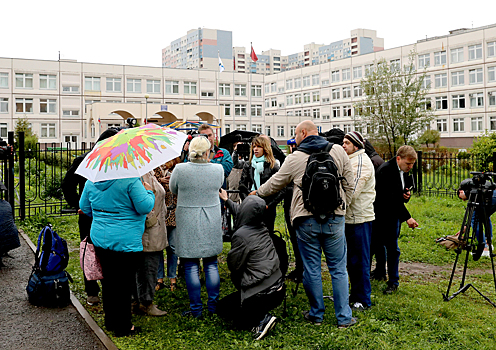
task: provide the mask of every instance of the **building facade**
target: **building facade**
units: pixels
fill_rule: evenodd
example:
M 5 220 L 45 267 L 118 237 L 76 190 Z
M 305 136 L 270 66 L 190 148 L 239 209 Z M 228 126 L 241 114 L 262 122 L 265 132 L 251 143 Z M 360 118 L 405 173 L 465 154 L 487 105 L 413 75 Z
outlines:
M 18 118 L 27 118 L 41 142 L 93 142 L 100 132 L 110 126 L 123 124 L 126 117 L 135 117 L 140 123 L 149 122 L 160 124 L 177 120 L 204 121 L 220 125 L 222 134 L 238 129 L 263 132 L 282 142 L 293 136 L 298 122 L 310 118 L 324 131 L 337 126 L 345 131 L 353 130 L 355 114 L 353 104 L 362 98 L 360 82 L 376 61 L 383 58 L 391 64 L 407 65 L 410 52 L 415 49 L 418 54 L 416 67 L 427 72 L 425 85 L 428 90 L 427 104 L 433 109 L 434 118 L 431 127 L 441 131 L 441 145 L 468 148 L 474 138 L 486 130 L 496 131 L 496 24 L 485 27 L 453 31 L 449 35 L 421 40 L 414 44 L 350 57 L 267 75 L 218 70 L 166 68 L 95 64 L 64 60 L 52 61 L 0 58 L 0 136 L 5 137 L 8 129 L 12 131 Z

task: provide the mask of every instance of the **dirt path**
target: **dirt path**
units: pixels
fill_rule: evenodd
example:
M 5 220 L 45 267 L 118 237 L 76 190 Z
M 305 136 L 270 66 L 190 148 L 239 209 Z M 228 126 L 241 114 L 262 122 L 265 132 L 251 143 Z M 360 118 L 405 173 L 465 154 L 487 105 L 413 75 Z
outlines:
M 452 264 L 447 266 L 438 266 L 422 263 L 408 263 L 400 262 L 399 269 L 400 275 L 407 276 L 414 276 L 417 278 L 421 277 L 422 278 L 429 282 L 444 279 L 450 276 L 452 269 Z M 489 273 L 491 274 L 493 270 L 489 269 L 467 269 L 467 275 L 477 275 Z M 460 277 L 463 270 L 463 265 L 459 264 L 457 266 L 456 275 Z

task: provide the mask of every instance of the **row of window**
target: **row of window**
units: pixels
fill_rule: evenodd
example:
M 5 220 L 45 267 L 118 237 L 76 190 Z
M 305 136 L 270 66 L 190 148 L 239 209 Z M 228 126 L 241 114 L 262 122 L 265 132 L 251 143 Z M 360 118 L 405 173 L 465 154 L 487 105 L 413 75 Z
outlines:
M 483 55 L 483 49 L 482 44 L 468 45 L 468 61 L 482 59 Z M 459 47 L 450 49 L 450 63 L 460 63 L 465 61 L 465 51 L 464 47 Z M 441 66 L 447 64 L 447 51 L 445 50 L 433 52 L 434 66 Z M 418 56 L 418 64 L 420 68 L 426 68 L 431 66 L 431 53 L 427 53 Z M 487 57 L 489 58 L 496 57 L 496 41 L 492 41 L 487 43 Z
M 54 123 L 41 123 L 40 126 L 40 132 L 39 136 L 42 138 L 55 138 L 56 136 L 56 124 Z M 7 123 L 0 123 L 0 137 L 5 138 L 7 138 L 8 132 L 8 127 Z M 31 128 L 31 124 L 29 127 Z
M 483 68 L 468 69 L 468 84 L 483 84 Z M 465 80 L 466 75 L 465 70 L 461 70 L 457 71 L 451 71 L 451 86 L 461 86 L 465 85 L 466 79 Z M 434 75 L 434 88 L 443 88 L 448 86 L 448 73 L 440 73 Z M 487 82 L 489 83 L 496 82 L 496 66 L 492 66 L 487 68 Z M 422 88 L 427 89 L 432 88 L 431 75 L 425 75 L 422 85 Z
M 483 117 L 470 117 L 470 131 L 475 132 L 479 132 L 484 130 L 483 125 Z M 466 122 L 465 118 L 452 118 L 452 132 L 465 132 L 465 126 Z M 437 130 L 443 133 L 448 131 L 448 119 L 437 119 L 436 122 Z M 489 129 L 492 131 L 496 131 L 496 116 L 491 116 L 489 122 Z

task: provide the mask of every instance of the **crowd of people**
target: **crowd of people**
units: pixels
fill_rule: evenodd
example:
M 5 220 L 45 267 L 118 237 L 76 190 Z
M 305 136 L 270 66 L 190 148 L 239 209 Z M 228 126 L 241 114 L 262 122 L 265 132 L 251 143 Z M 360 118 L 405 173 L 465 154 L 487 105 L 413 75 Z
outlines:
M 416 160 L 416 152 L 411 146 L 402 146 L 395 157 L 385 163 L 358 131 L 347 133 L 331 147 L 329 152 L 342 180 L 338 191 L 344 202 L 322 220 L 304 206 L 302 182 L 310 154 L 326 149 L 329 144 L 312 121 L 306 120 L 297 125 L 294 140 L 288 142 L 290 153 L 285 159 L 276 159 L 269 136 L 259 135 L 251 140 L 248 160 L 238 155 L 235 148 L 232 156 L 227 150 L 216 145 L 214 131 L 205 123 L 198 128 L 198 135 L 185 144 L 183 155 L 169 162 L 140 178 L 110 180 L 92 183 L 73 173 L 82 159 L 76 159 L 63 182 L 63 191 L 70 204 L 79 209 L 81 239 L 88 236 L 93 243 L 103 271 L 102 296 L 106 328 L 117 336 L 133 335 L 141 330 L 132 323 L 132 311 L 154 316 L 167 315 L 153 303 L 155 292 L 166 287 L 166 275 L 173 291 L 177 286 L 178 261 L 182 270 L 189 298 L 189 309 L 182 311 L 184 317 L 200 318 L 207 314 L 216 314 L 240 329 L 251 329 L 256 340 L 261 339 L 273 328 L 278 319 L 269 312 L 281 304 L 286 292 L 285 278 L 302 282 L 309 302 L 309 309 L 302 312 L 304 319 L 316 325 L 323 323 L 325 308 L 322 284 L 321 258 L 323 253 L 331 276 L 335 314 L 339 328 L 348 328 L 359 321 L 352 313 L 372 307 L 370 278 L 388 281 L 384 294 L 394 293 L 399 287 L 398 267 L 400 251 L 398 245 L 401 223 L 405 221 L 411 229 L 418 225 L 405 206 L 411 196 L 413 180 L 408 174 Z M 233 216 L 233 232 L 227 262 L 233 283 L 237 291 L 221 298 L 222 293 L 217 256 L 223 251 L 223 217 L 227 212 Z M 282 201 L 295 257 L 296 268 L 289 275 L 274 235 L 276 208 Z M 88 305 L 100 303 L 98 282 L 85 280 Z M 201 296 L 201 274 L 203 270 L 207 295 L 206 312 Z M 227 188 L 239 190 L 239 197 L 225 192 Z M 372 255 L 376 256 L 376 269 L 371 272 Z M 167 269 L 165 273 L 163 250 L 167 253 Z M 100 139 L 111 136 L 112 131 L 106 131 Z M 77 192 L 78 184 L 83 191 L 79 199 Z

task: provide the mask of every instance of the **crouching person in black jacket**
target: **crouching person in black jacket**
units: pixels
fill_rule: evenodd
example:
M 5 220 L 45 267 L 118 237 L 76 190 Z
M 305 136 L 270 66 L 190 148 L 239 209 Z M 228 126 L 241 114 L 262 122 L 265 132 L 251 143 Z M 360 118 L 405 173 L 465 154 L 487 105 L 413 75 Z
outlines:
M 232 281 L 237 291 L 220 300 L 217 307 L 217 314 L 221 317 L 234 323 L 235 327 L 242 329 L 251 329 L 255 340 L 262 339 L 274 326 L 277 319 L 268 312 L 281 304 L 285 294 L 285 286 L 283 276 L 279 267 L 280 263 L 275 247 L 267 229 L 263 224 L 263 220 L 266 204 L 264 200 L 256 196 L 249 196 L 239 205 L 229 200 L 226 192 L 222 189 L 220 196 L 234 216 L 235 224 L 235 231 L 232 237 L 231 246 L 227 259 Z

